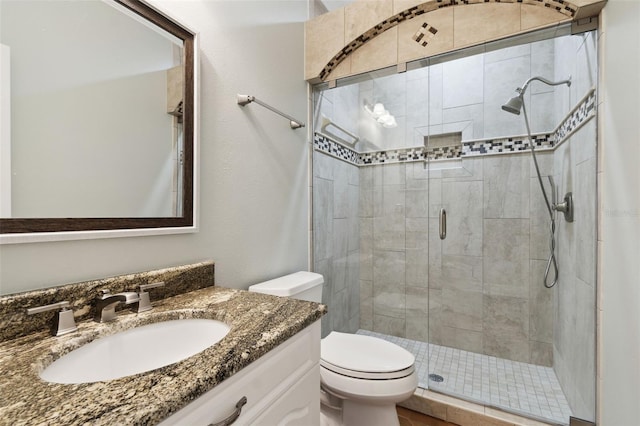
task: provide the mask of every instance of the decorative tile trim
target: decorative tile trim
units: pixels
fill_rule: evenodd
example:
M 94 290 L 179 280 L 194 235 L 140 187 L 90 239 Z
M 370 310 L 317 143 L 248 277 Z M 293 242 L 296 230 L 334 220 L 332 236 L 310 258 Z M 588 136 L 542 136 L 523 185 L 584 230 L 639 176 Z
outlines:
M 573 18 L 578 10 L 577 6 L 567 0 L 429 0 L 423 3 L 402 11 L 380 22 L 347 44 L 333 57 L 328 62 L 319 73 L 319 77 L 323 82 L 338 65 L 352 53 L 377 36 L 403 22 L 429 12 L 447 7 L 489 3 L 521 3 L 549 8 L 568 17 Z M 437 30 L 425 23 L 422 28 L 414 36 L 414 41 L 421 42 L 422 36 L 419 40 L 415 39 L 419 32 L 424 31 L 429 36 L 428 39 L 424 40 L 425 44 L 435 36 Z
M 356 166 L 363 166 L 423 161 L 435 161 L 455 159 L 485 155 L 506 154 L 511 154 L 529 150 L 529 144 L 526 136 L 513 137 L 497 139 L 476 140 L 463 142 L 461 146 L 446 146 L 427 149 L 423 147 L 416 147 L 382 151 L 375 151 L 359 153 L 340 144 L 321 134 L 316 133 L 314 137 L 314 149 Z M 554 146 L 551 133 L 532 135 L 537 150 L 552 150 Z
M 363 46 L 367 42 L 388 30 L 407 20 L 425 13 L 429 11 L 438 9 L 437 4 L 433 4 L 434 0 L 405 10 L 384 20 L 357 37 L 340 50 L 327 64 L 321 71 L 319 75 L 320 79 L 324 81 L 327 76 L 348 56 L 356 50 Z
M 413 147 L 415 148 L 410 148 L 394 150 L 360 153 L 361 165 L 369 165 L 382 164 L 397 163 L 417 161 L 425 161 L 425 149 L 422 147 Z
M 563 142 L 591 118 L 596 112 L 597 97 L 595 88 L 592 88 L 571 111 L 565 119 L 559 125 L 554 132 L 554 145 L 558 145 Z
M 451 146 L 435 147 L 426 151 L 427 159 L 431 161 L 442 160 L 454 159 L 459 158 L 464 155 L 462 151 L 462 146 L 458 145 L 459 146 Z
M 511 154 L 529 151 L 530 145 L 527 136 L 518 136 L 499 138 L 463 141 L 461 145 L 434 147 L 427 149 L 424 146 L 382 151 L 358 152 L 335 141 L 323 134 L 314 133 L 314 149 L 356 166 L 363 166 L 421 161 L 434 161 L 473 157 L 485 155 Z M 550 151 L 566 140 L 589 120 L 595 116 L 597 100 L 595 87 L 587 93 L 569 113 L 557 128 L 552 132 L 531 135 L 536 151 Z
M 463 142 L 462 156 L 466 157 L 495 154 L 510 153 L 516 153 L 530 150 L 530 144 L 527 136 L 517 136 L 513 137 L 470 141 Z M 553 134 L 549 133 L 532 135 L 534 146 L 539 150 L 548 150 L 553 149 L 554 144 L 553 139 Z
M 433 37 L 437 34 L 438 30 L 426 22 L 425 21 L 412 37 L 412 39 L 422 46 L 422 47 L 426 47 Z
M 356 151 L 343 145 L 323 134 L 315 132 L 314 135 L 313 145 L 315 150 L 319 151 L 351 164 L 358 166 L 361 162 L 360 154 Z

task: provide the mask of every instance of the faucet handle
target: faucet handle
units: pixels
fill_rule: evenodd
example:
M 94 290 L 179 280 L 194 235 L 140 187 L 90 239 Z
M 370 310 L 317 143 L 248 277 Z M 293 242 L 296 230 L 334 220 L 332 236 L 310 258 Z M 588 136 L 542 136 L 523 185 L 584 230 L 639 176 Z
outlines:
M 53 310 L 60 309 L 57 315 L 54 316 L 51 328 L 52 335 L 59 336 L 73 332 L 77 330 L 74 318 L 73 311 L 69 309 L 70 303 L 66 301 L 56 303 L 27 309 L 27 315 L 31 315 L 39 313 L 46 312 Z
M 143 284 L 139 286 L 140 290 L 139 296 L 138 313 L 148 311 L 152 309 L 149 294 L 146 290 L 163 286 L 165 286 L 165 282 L 154 282 L 156 283 Z
M 165 286 L 165 283 L 161 281 L 160 282 L 156 282 L 147 284 L 141 284 L 139 287 L 141 291 L 145 291 L 146 290 L 163 286 Z

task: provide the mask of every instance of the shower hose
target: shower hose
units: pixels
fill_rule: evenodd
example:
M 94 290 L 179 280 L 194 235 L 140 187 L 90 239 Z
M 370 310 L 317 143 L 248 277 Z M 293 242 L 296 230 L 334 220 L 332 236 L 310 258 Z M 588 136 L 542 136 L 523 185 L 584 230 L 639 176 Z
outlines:
M 556 243 L 555 238 L 555 222 L 554 209 L 549 199 L 544 186 L 536 157 L 534 142 L 531 133 L 526 109 L 523 102 L 522 108 L 528 137 L 533 160 L 538 180 L 550 218 L 550 254 L 546 266 L 543 283 L 546 288 L 550 288 L 554 287 L 558 280 L 559 270 L 555 254 L 555 247 Z M 552 188 L 552 193 L 555 193 L 555 190 L 553 180 L 551 176 L 548 177 Z M 553 268 L 553 279 L 549 284 L 549 276 L 552 266 Z

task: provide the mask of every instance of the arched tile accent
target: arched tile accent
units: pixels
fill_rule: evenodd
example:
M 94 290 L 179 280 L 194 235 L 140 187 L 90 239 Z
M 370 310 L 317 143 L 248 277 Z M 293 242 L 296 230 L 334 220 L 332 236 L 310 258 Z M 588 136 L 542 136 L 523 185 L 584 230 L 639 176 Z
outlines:
M 379 35 L 403 22 L 432 11 L 448 7 L 490 3 L 517 3 L 537 6 L 551 9 L 569 18 L 573 18 L 576 14 L 578 7 L 570 1 L 564 0 L 429 0 L 425 2 L 402 11 L 384 20 L 368 30 L 347 44 L 332 58 L 328 62 L 319 73 L 319 78 L 324 81 L 336 68 L 339 64 L 345 60 L 348 56 L 368 42 Z M 431 31 L 431 37 L 435 36 L 435 32 Z

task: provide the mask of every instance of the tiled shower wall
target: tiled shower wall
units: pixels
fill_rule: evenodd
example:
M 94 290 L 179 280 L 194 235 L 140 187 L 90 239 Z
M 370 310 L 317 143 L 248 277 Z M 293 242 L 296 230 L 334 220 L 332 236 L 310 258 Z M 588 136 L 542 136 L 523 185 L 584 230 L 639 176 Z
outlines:
M 500 107 L 506 100 L 515 95 L 515 89 L 530 77 L 536 75 L 553 76 L 554 70 L 553 60 L 555 48 L 553 39 L 489 52 L 435 65 L 401 74 L 396 74 L 360 83 L 357 132 L 362 140 L 356 148 L 360 151 L 396 149 L 424 145 L 424 136 L 461 131 L 463 140 L 501 137 L 527 134 L 523 120 L 502 111 Z M 553 87 L 534 82 L 524 96 L 533 133 L 552 131 L 558 123 L 554 115 L 554 91 Z M 362 105 L 370 105 L 380 101 L 396 118 L 398 127 L 390 129 L 381 128 L 368 114 Z M 347 114 L 340 114 L 336 119 L 340 121 L 351 120 Z M 347 86 L 338 90 L 348 90 Z
M 354 332 L 359 328 L 360 297 L 359 290 L 359 262 L 360 252 L 358 207 L 359 191 L 359 167 L 335 159 L 318 152 L 313 153 L 313 191 L 314 271 L 324 275 L 323 302 L 329 306 L 329 313 L 322 318 L 322 332 L 323 338 L 331 331 Z
M 359 167 L 358 205 L 349 211 L 359 216 L 359 288 L 350 281 L 336 285 L 329 279 L 324 290 L 331 315 L 325 319 L 325 330 L 355 325 L 354 293 L 360 291 L 360 328 L 521 361 L 553 366 L 576 416 L 594 419 L 595 378 L 595 217 L 596 125 L 593 119 L 553 151 L 539 152 L 542 175 L 554 175 L 559 197 L 572 190 L 576 207 L 576 221 L 570 225 L 557 215 L 557 254 L 560 265 L 560 283 L 550 292 L 541 283 L 549 251 L 548 217 L 529 153 L 461 159 L 462 168 L 427 172 L 420 162 Z M 525 133 L 522 118 L 500 111 L 500 106 L 528 76 L 541 75 L 559 80 L 572 76 L 572 87 L 532 84 L 525 99 L 535 132 L 553 130 L 597 81 L 595 32 L 483 54 L 473 72 L 463 73 L 478 57 L 397 75 L 349 86 L 322 92 L 315 109 L 363 138 L 356 151 L 421 145 L 427 132 L 462 131 L 464 140 Z M 354 171 L 354 166 L 314 151 L 314 168 L 321 167 L 328 171 L 315 171 L 314 184 L 322 178 L 324 212 L 335 209 L 327 184 L 336 185 L 335 167 Z M 362 103 L 381 100 L 398 120 L 398 128 L 381 130 L 362 108 Z M 315 261 L 316 270 L 340 277 L 332 268 L 345 257 L 323 252 Z M 449 213 L 449 236 L 442 242 L 438 239 L 437 212 L 442 205 Z M 324 238 L 316 225 L 329 229 L 338 218 L 314 217 L 315 238 Z M 593 112 L 594 99 L 590 98 L 584 111 L 568 122 L 580 123 Z M 333 234 L 321 243 L 326 249 L 341 246 Z M 351 234 L 346 252 L 354 252 Z M 348 269 L 354 258 L 347 256 Z M 314 204 L 319 196 L 314 187 Z M 355 175 L 348 183 L 355 186 Z M 329 162 L 342 165 L 330 167 Z
M 421 162 L 365 167 L 360 170 L 360 220 L 361 244 L 360 283 L 361 301 L 360 314 L 361 328 L 392 335 L 434 343 L 504 358 L 550 366 L 553 354 L 552 292 L 543 288 L 540 264 L 544 264 L 548 245 L 546 213 L 542 208 L 542 199 L 529 154 L 469 158 L 457 163 L 455 168 L 428 172 Z M 447 210 L 447 239 L 440 241 L 438 233 L 438 212 L 442 206 Z M 552 174 L 553 158 L 551 153 L 540 153 L 539 160 L 544 175 Z
M 560 263 L 560 282 L 555 288 L 555 302 L 553 311 L 554 337 L 554 369 L 576 417 L 588 419 L 595 418 L 595 392 L 596 278 L 596 176 L 596 147 L 597 133 L 596 120 L 592 119 L 564 143 L 557 148 L 554 154 L 554 171 L 559 197 L 563 197 L 566 192 L 573 192 L 575 210 L 573 223 L 566 222 L 559 215 L 557 228 L 558 242 L 558 259 Z M 571 38 L 572 44 L 564 43 L 557 48 L 556 70 L 558 74 L 573 74 L 573 83 L 571 89 L 571 101 L 575 104 L 597 81 L 597 38 L 594 32 Z M 566 110 L 573 105 L 561 105 Z

